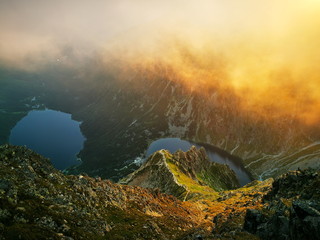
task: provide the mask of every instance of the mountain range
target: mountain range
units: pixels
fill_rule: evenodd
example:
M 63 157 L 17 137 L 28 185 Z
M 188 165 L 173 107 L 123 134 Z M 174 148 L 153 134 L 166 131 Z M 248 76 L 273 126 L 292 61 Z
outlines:
M 49 160 L 24 147 L 1 145 L 0 150 L 0 239 L 172 239 L 320 239 L 320 192 L 318 187 L 320 183 L 320 171 L 310 170 L 300 170 L 287 173 L 274 180 L 254 181 L 241 188 L 237 188 L 236 183 L 230 185 L 230 179 L 235 179 L 234 172 L 225 165 L 213 164 L 207 161 L 203 151 L 194 148 L 187 152 L 178 152 L 173 155 L 165 151 L 156 152 L 135 172 L 123 180 L 121 184 L 84 175 L 64 175 L 50 164 Z M 202 163 L 200 167 L 192 164 L 194 160 Z M 220 175 L 219 169 L 224 170 L 225 176 Z M 122 185 L 125 181 L 130 185 Z

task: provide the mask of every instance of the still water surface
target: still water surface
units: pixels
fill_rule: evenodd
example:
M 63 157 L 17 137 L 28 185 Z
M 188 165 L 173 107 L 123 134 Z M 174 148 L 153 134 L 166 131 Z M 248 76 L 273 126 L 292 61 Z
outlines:
M 42 155 L 51 159 L 51 161 L 56 168 L 61 170 L 80 163 L 76 156 L 83 147 L 85 139 L 80 130 L 80 122 L 72 120 L 70 114 L 47 109 L 42 111 L 36 110 L 32 111 L 18 123 L 12 130 L 9 140 L 10 144 L 24 146 L 24 145 Z M 196 146 L 197 148 L 204 147 L 210 160 L 218 163 L 227 164 L 230 168 L 234 170 L 241 185 L 242 186 L 248 183 L 252 180 L 249 174 L 244 167 L 241 160 L 211 145 L 196 143 L 176 138 L 165 138 L 154 141 L 147 150 L 147 157 L 156 151 L 163 149 L 169 150 L 172 154 L 180 149 L 184 151 L 188 151 L 192 145 Z
M 61 170 L 79 163 L 76 156 L 83 147 L 85 139 L 80 130 L 80 122 L 71 119 L 71 115 L 69 114 L 57 111 L 47 109 L 42 111 L 37 110 L 31 111 L 23 119 L 18 122 L 11 132 L 9 140 L 10 144 L 24 146 L 24 145 L 38 153 L 50 159 L 53 164 L 56 168 Z

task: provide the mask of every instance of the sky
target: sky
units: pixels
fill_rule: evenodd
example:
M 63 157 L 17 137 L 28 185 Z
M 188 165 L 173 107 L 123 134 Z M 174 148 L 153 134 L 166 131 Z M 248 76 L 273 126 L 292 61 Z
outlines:
M 7 61 L 17 61 L 22 59 L 27 55 L 33 55 L 34 58 L 41 54 L 50 55 L 57 55 L 61 49 L 68 45 L 79 51 L 89 53 L 100 48 L 110 40 L 135 28 L 151 22 L 173 10 L 179 3 L 173 5 L 162 1 L 144 1 L 138 0 L 134 1 L 126 0 L 97 0 L 93 1 L 87 0 L 58 0 L 54 1 L 44 0 L 1 0 L 0 3 L 0 57 Z
M 154 65 L 160 64 L 169 68 L 176 74 L 172 81 L 180 81 L 191 91 L 218 84 L 234 90 L 241 100 L 244 109 L 250 109 L 266 115 L 263 109 L 273 109 L 274 114 L 284 115 L 297 114 L 306 124 L 318 124 L 320 119 L 320 73 L 318 64 L 320 59 L 320 0 L 172 0 L 94 0 L 0 0 L 0 65 L 30 71 L 39 71 L 46 63 L 63 62 L 76 65 L 79 59 L 99 56 L 105 64 L 125 73 L 129 67 L 133 71 L 140 69 L 152 71 Z M 112 66 L 115 59 L 123 64 Z

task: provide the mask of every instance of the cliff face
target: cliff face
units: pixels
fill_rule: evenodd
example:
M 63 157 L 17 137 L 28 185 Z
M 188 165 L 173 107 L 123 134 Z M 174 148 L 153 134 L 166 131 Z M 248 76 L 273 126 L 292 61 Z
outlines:
M 239 187 L 239 184 L 234 172 L 226 165 L 211 162 L 208 158 L 204 149 L 200 147 L 199 151 L 196 147 L 192 147 L 188 152 L 178 151 L 173 154 L 165 150 L 161 150 L 151 155 L 141 167 L 137 170 L 121 181 L 122 184 L 133 185 L 150 188 L 159 188 L 161 192 L 173 195 L 181 199 L 190 199 L 198 196 L 209 195 L 215 196 L 217 191 L 232 189 Z
M 166 75 L 160 69 L 156 76 L 150 77 L 147 72 L 138 72 L 130 82 L 105 86 L 99 86 L 98 94 L 91 99 L 92 103 L 82 106 L 79 110 L 75 109 L 72 112 L 76 117 L 83 120 L 82 130 L 88 139 L 81 154 L 83 165 L 78 167 L 74 172 L 84 171 L 94 175 L 99 175 L 116 179 L 127 174 L 112 169 L 120 169 L 131 160 L 143 153 L 151 142 L 162 137 L 176 137 L 213 145 L 243 159 L 245 166 L 256 179 L 274 177 L 291 170 L 307 167 L 320 167 L 318 159 L 320 155 L 320 137 L 316 129 L 309 129 L 298 121 L 294 115 L 277 117 L 270 113 L 269 117 L 265 118 L 254 112 L 248 112 L 239 105 L 239 98 L 231 91 L 224 91 L 217 86 L 205 94 L 187 91 L 179 82 L 170 81 L 171 76 Z M 95 88 L 90 92 L 97 92 Z
M 165 137 L 176 137 L 213 145 L 243 159 L 245 166 L 256 179 L 264 179 L 277 176 L 288 171 L 299 168 L 315 167 L 319 169 L 320 143 L 319 129 L 315 127 L 310 128 L 297 120 L 294 113 L 289 116 L 276 117 L 270 108 L 267 119 L 254 112 L 249 112 L 239 106 L 239 100 L 234 92 L 221 89 L 218 85 L 209 89 L 205 93 L 197 91 L 190 92 L 178 81 L 170 81 L 174 76 L 160 66 L 156 66 L 157 71 L 152 73 L 142 69 L 127 77 L 129 80 L 118 81 L 119 72 L 114 73 L 112 69 L 101 68 L 97 69 L 97 63 L 88 61 L 84 66 L 79 67 L 81 73 L 75 70 L 56 67 L 48 72 L 44 72 L 34 75 L 24 71 L 3 74 L 4 69 L 1 69 L 0 116 L 4 119 L 0 127 L 0 143 L 8 139 L 11 128 L 33 107 L 31 101 L 35 95 L 37 100 L 36 105 L 44 105 L 50 108 L 71 113 L 74 118 L 82 121 L 81 129 L 87 140 L 81 153 L 83 164 L 69 171 L 75 173 L 85 172 L 92 176 L 99 176 L 111 179 L 118 180 L 128 174 L 133 168 L 128 171 L 117 171 L 130 163 L 137 157 L 142 155 L 152 141 Z
M 76 176 L 64 175 L 59 171 L 53 168 L 48 160 L 23 147 L 16 147 L 5 145 L 0 147 L 0 239 L 123 239 L 181 239 L 185 240 L 204 239 L 208 240 L 219 239 L 223 240 L 232 239 L 319 239 L 320 199 L 319 185 L 320 181 L 320 173 L 313 170 L 291 172 L 275 180 L 254 181 L 241 188 L 211 193 L 208 186 L 189 201 L 183 201 L 154 189 L 149 189 L 133 186 L 126 186 L 113 183 L 107 180 L 80 175 Z M 179 152 L 173 155 L 163 151 L 154 154 L 145 165 L 143 174 L 136 173 L 138 177 L 131 177 L 132 181 L 143 182 L 147 179 L 151 179 L 151 174 L 145 174 L 149 171 L 158 174 L 158 169 L 163 169 L 165 162 L 172 162 L 180 174 L 184 173 L 184 177 L 180 177 L 180 184 L 190 186 L 190 179 L 196 182 L 194 178 L 207 164 L 203 159 L 193 166 L 193 162 L 183 163 L 188 159 L 203 156 L 202 151 L 192 149 L 186 153 Z M 168 172 L 163 175 L 163 187 L 168 179 Z M 177 157 L 185 158 L 181 164 Z M 202 186 L 199 180 L 197 187 Z M 144 181 L 138 179 L 140 175 Z

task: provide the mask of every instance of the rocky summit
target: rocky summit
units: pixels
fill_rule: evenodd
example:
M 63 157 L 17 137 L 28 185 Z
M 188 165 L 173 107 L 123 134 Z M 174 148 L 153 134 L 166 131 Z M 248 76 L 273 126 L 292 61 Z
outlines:
M 66 175 L 55 169 L 47 159 L 24 147 L 4 145 L 0 147 L 0 239 L 152 239 L 182 239 L 186 240 L 201 239 L 319 239 L 320 199 L 320 173 L 310 169 L 308 170 L 290 172 L 274 180 L 254 181 L 241 188 L 237 188 L 234 175 L 231 170 L 223 166 L 207 163 L 204 151 L 193 149 L 185 153 L 179 152 L 173 154 L 163 151 L 157 152 L 136 172 L 126 178 L 127 184 L 139 183 L 142 187 L 125 185 L 83 175 Z M 182 185 L 181 192 L 172 191 Z M 153 180 L 152 174 L 158 182 L 157 186 Z M 160 170 L 165 170 L 161 179 Z M 229 181 L 227 185 L 222 184 L 225 180 Z M 224 171 L 226 175 L 219 177 Z M 197 164 L 193 165 L 194 160 Z
M 264 196 L 263 201 L 267 207 L 257 210 L 248 210 L 244 227 L 247 230 L 261 237 L 261 239 L 274 239 L 278 240 L 283 239 L 290 239 L 294 240 L 305 239 L 320 239 L 320 177 L 319 173 L 311 170 L 298 171 L 290 172 L 281 176 L 273 183 L 272 190 L 268 194 Z
M 162 192 L 173 195 L 181 199 L 190 199 L 205 195 L 214 195 L 218 191 L 239 188 L 239 183 L 233 170 L 232 170 L 226 165 L 211 162 L 208 158 L 204 148 L 197 149 L 194 145 L 188 152 L 178 151 L 173 154 L 166 150 L 161 150 L 151 155 L 143 165 L 137 170 L 121 181 L 122 184 L 135 185 L 150 188 L 159 188 Z

